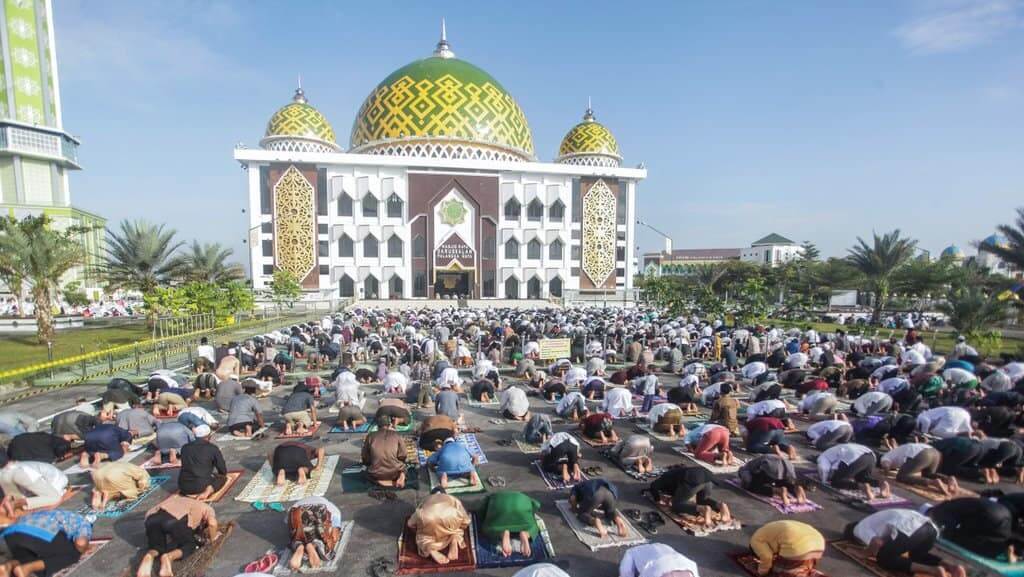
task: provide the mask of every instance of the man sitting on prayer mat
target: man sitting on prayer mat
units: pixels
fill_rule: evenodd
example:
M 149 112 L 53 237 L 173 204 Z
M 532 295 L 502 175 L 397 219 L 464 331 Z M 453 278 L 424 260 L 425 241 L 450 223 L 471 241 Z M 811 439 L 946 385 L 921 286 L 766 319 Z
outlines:
M 362 463 L 366 468 L 366 476 L 370 481 L 379 485 L 389 487 L 404 488 L 406 479 L 406 464 L 407 454 L 404 440 L 394 429 L 391 418 L 387 416 L 381 416 L 376 421 L 379 430 L 367 435 L 362 448 L 361 459 Z
M 136 499 L 150 487 L 150 474 L 140 466 L 129 463 L 117 462 L 103 463 L 92 471 L 93 488 L 91 498 L 91 506 L 96 511 L 103 511 L 111 500 L 120 500 L 131 501 Z
M 540 531 L 535 516 L 541 505 L 523 493 L 514 491 L 502 491 L 486 496 L 478 513 L 480 521 L 479 531 L 491 542 L 499 543 L 503 556 L 508 557 L 512 555 L 511 539 L 513 535 L 518 536 L 521 554 L 526 557 L 532 557 L 531 543 Z
M 471 454 L 467 446 L 452 436 L 444 441 L 444 445 L 427 459 L 427 466 L 435 470 L 439 477 L 440 486 L 447 490 L 450 478 L 459 478 L 468 477 L 470 484 L 474 486 L 480 483 L 475 467 L 478 463 L 477 457 Z
M 470 546 L 465 539 L 465 531 L 471 523 L 470 517 L 458 499 L 446 494 L 441 489 L 437 489 L 422 502 L 407 522 L 407 526 L 415 532 L 417 551 L 420 556 L 430 558 L 440 565 L 446 565 L 458 559 L 462 549 Z
M 824 537 L 812 526 L 798 521 L 783 520 L 766 523 L 750 537 L 750 548 L 758 560 L 757 574 L 768 575 L 774 571 L 774 575 L 805 575 L 810 570 L 814 569 L 824 553 L 825 545 Z
M 653 543 L 634 546 L 626 551 L 619 564 L 618 577 L 699 577 L 698 566 L 691 560 L 678 552 L 670 546 L 660 543 Z
M 207 540 L 212 541 L 217 537 L 219 529 L 215 512 L 211 506 L 192 498 L 179 495 L 174 495 L 147 511 L 145 519 L 145 530 L 147 541 L 147 549 L 140 562 L 136 577 L 151 577 L 154 562 L 159 560 L 159 575 L 163 577 L 173 577 L 173 562 L 187 558 L 199 548 L 199 534 L 205 531 Z
M 315 470 L 322 468 L 325 460 L 325 451 L 324 447 L 315 448 L 300 442 L 291 441 L 282 443 L 275 448 L 268 457 L 271 463 L 272 471 L 276 477 L 276 486 L 282 486 L 291 478 L 295 478 L 297 484 L 301 486 L 307 482 L 310 474 Z M 311 463 L 315 458 L 316 464 Z
M 585 480 L 575 485 L 570 491 L 569 502 L 572 509 L 582 523 L 594 527 L 602 539 L 606 538 L 608 534 L 605 523 L 615 526 L 620 537 L 626 537 L 628 533 L 628 528 L 617 508 L 618 490 L 615 485 L 603 479 L 598 478 Z
M 711 499 L 714 478 L 710 471 L 698 466 L 687 467 L 683 466 L 667 470 L 650 484 L 648 490 L 653 501 L 669 508 L 673 513 L 681 515 L 700 516 L 705 527 L 713 527 L 716 522 L 729 523 L 732 518 L 728 504 Z
M 866 556 L 875 558 L 879 567 L 887 571 L 916 575 L 931 575 L 937 577 L 949 577 L 951 573 L 941 565 L 942 559 L 931 552 L 939 536 L 938 530 L 928 517 L 916 511 L 908 509 L 886 509 L 869 515 L 858 522 L 848 524 L 844 531 L 844 537 L 866 547 Z M 961 565 L 956 565 L 953 569 L 953 577 L 966 577 L 966 569 Z

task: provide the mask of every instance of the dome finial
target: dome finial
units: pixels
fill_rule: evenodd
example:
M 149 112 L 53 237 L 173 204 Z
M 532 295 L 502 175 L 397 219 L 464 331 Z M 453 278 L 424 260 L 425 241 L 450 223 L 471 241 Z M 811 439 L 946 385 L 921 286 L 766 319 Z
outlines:
M 298 76 L 298 84 L 295 93 L 293 97 L 293 101 L 299 103 L 306 104 L 307 100 L 304 94 L 302 87 L 301 78 L 301 73 Z
M 595 118 L 592 107 L 591 97 L 588 95 L 588 103 L 587 108 L 583 117 L 583 120 L 587 122 L 591 122 L 595 120 Z
M 441 29 L 441 37 L 435 49 L 434 54 L 435 56 L 446 59 L 455 57 L 454 53 L 450 48 L 450 46 L 447 40 L 446 29 L 446 23 L 445 18 L 442 18 Z

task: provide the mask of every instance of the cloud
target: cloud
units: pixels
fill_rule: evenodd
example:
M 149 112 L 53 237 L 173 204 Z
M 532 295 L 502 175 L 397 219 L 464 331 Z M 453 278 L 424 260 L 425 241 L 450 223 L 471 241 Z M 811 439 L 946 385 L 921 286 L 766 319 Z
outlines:
M 895 30 L 895 34 L 912 53 L 927 54 L 953 52 L 963 50 L 986 43 L 1021 26 L 1021 0 L 969 0 L 946 5 L 942 8 L 921 16 Z

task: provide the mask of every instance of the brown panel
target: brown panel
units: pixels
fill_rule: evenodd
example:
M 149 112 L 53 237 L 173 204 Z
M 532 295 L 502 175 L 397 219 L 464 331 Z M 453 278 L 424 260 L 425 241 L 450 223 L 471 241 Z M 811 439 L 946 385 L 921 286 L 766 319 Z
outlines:
M 294 166 L 312 186 L 314 211 L 314 228 L 313 232 L 314 242 L 314 253 L 315 257 L 314 266 L 309 274 L 299 281 L 303 289 L 319 290 L 319 252 L 318 248 L 319 236 L 316 229 L 317 216 L 318 212 L 316 207 L 318 179 L 318 173 L 315 165 L 287 163 L 289 164 L 271 164 L 268 170 L 268 179 L 272 195 L 274 186 L 283 174 L 289 167 Z M 273 211 L 272 219 L 276 221 L 276 197 L 271 204 Z
M 581 238 L 580 242 L 581 248 L 579 261 L 572 263 L 576 266 L 580 268 L 580 290 L 601 290 L 599 291 L 609 290 L 613 291 L 617 288 L 615 287 L 617 273 L 613 272 L 600 287 L 596 287 L 589 277 L 582 269 L 583 239 Z M 582 206 L 582 199 L 590 189 L 599 179 L 595 178 L 581 177 L 579 189 L 580 191 L 580 201 Z M 605 183 L 618 200 L 619 194 L 621 194 L 619 179 L 601 179 Z M 615 221 L 617 224 L 617 215 Z

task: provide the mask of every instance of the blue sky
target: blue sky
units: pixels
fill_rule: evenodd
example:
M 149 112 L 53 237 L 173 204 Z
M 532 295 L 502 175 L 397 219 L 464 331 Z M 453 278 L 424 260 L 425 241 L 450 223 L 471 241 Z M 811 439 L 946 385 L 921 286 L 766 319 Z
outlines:
M 489 71 L 515 96 L 531 124 L 539 158 L 551 160 L 564 133 L 579 119 L 590 95 L 599 120 L 615 132 L 629 167 L 644 161 L 650 176 L 640 187 L 639 216 L 674 237 L 677 248 L 741 247 L 770 232 L 817 243 L 825 255 L 843 255 L 857 236 L 899 227 L 934 253 L 954 241 L 967 251 L 1024 202 L 1024 0 L 634 2 L 462 2 L 110 1 L 60 0 L 54 5 L 65 128 L 80 137 L 83 171 L 72 175 L 73 203 L 112 219 L 143 218 L 169 223 L 184 240 L 218 241 L 234 248 L 240 261 L 246 229 L 244 173 L 230 157 L 236 142 L 255 147 L 272 112 L 289 100 L 299 74 L 311 102 L 328 117 L 345 147 L 355 112 L 374 85 L 399 66 L 429 54 L 437 40 L 440 17 L 447 17 L 450 42 L 457 55 Z M 660 238 L 643 230 L 638 239 L 642 251 L 659 249 Z

